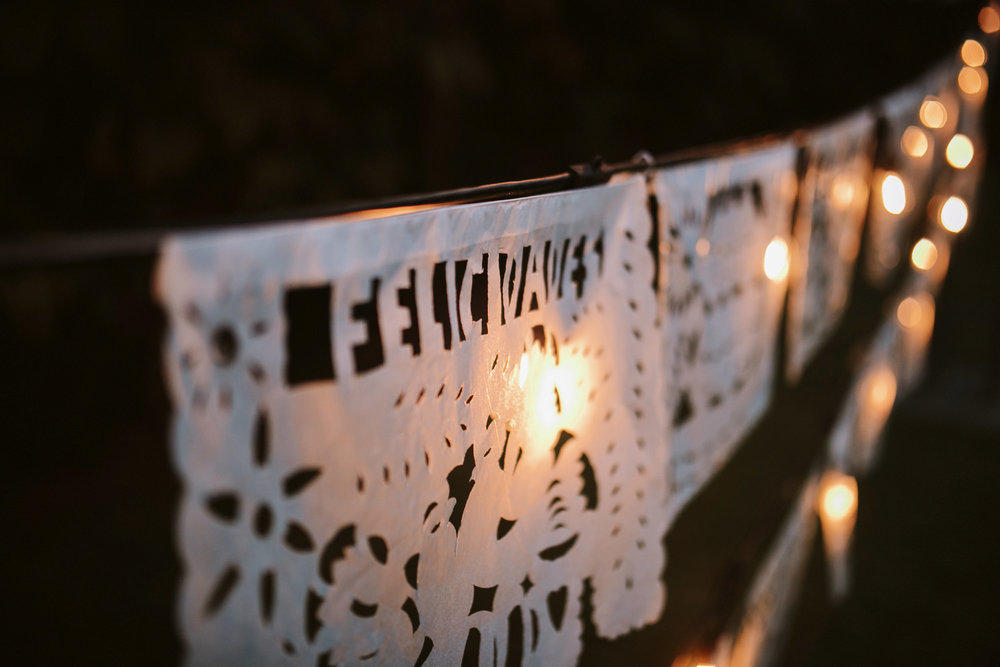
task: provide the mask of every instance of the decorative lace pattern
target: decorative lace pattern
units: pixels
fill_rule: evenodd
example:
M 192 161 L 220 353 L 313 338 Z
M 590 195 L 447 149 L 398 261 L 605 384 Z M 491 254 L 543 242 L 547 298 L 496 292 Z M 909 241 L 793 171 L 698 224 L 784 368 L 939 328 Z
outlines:
M 174 406 L 173 453 L 185 488 L 179 511 L 179 539 L 186 572 L 179 603 L 190 664 L 468 664 L 570 664 L 580 652 L 582 600 L 589 597 L 594 625 L 601 636 L 612 637 L 654 621 L 662 612 L 668 464 L 661 351 L 645 187 L 639 178 L 619 185 L 508 202 L 445 208 L 373 221 L 296 223 L 248 232 L 182 236 L 164 246 L 156 284 L 170 321 L 165 361 Z

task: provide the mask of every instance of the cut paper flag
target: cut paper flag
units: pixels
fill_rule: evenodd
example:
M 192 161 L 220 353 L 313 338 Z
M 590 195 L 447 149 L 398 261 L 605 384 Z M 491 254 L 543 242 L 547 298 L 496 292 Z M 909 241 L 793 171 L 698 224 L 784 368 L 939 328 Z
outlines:
M 911 275 L 900 297 L 892 302 L 890 310 L 875 336 L 832 430 L 830 440 L 831 462 L 838 468 L 860 474 L 868 472 L 877 461 L 884 427 L 897 400 L 911 391 L 922 378 L 925 360 L 933 329 L 935 310 L 934 298 L 917 274 Z
M 874 170 L 868 228 L 870 248 L 865 265 L 865 274 L 871 282 L 881 285 L 892 271 L 905 260 L 906 245 L 915 226 L 923 222 L 924 209 L 934 177 L 942 160 L 946 144 L 957 124 L 957 98 L 946 89 L 955 68 L 949 59 L 916 82 L 883 99 L 879 105 L 884 123 L 880 140 L 879 166 Z
M 865 111 L 804 136 L 806 168 L 800 187 L 798 208 L 793 231 L 793 247 L 788 310 L 788 358 L 786 372 L 791 382 L 797 380 L 807 362 L 831 333 L 846 305 L 868 202 L 874 146 L 874 116 Z
M 807 482 L 753 580 L 743 606 L 741 617 L 733 634 L 723 635 L 716 648 L 715 664 L 728 667 L 762 667 L 775 663 L 779 657 L 783 639 L 788 627 L 788 621 L 796 603 L 810 549 L 816 533 L 815 505 L 819 483 L 811 477 Z
M 796 149 L 791 143 L 782 143 L 750 152 L 677 166 L 656 173 L 654 187 L 660 205 L 661 257 L 667 287 L 661 301 L 665 325 L 663 344 L 667 366 L 668 410 L 671 422 L 671 516 L 675 515 L 727 460 L 738 443 L 767 409 L 775 376 L 775 348 L 787 282 L 791 213 L 796 187 L 795 169 Z
M 177 532 L 185 573 L 179 598 L 179 618 L 190 664 L 460 664 L 574 664 L 581 649 L 581 597 L 589 580 L 593 623 L 598 635 L 611 638 L 656 620 L 663 610 L 668 452 L 661 350 L 646 186 L 640 176 L 625 183 L 512 201 L 441 208 L 369 221 L 315 220 L 240 231 L 177 236 L 162 246 L 156 289 L 170 321 L 164 360 L 173 404 L 172 451 L 183 485 Z

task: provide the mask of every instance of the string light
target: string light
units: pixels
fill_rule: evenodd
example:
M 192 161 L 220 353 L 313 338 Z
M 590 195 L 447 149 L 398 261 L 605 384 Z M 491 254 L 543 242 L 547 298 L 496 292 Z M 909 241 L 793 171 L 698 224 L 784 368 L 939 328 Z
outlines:
M 919 116 L 922 123 L 927 127 L 934 129 L 942 128 L 947 123 L 947 111 L 943 103 L 938 99 L 932 96 L 928 96 L 924 100 L 921 105 L 919 112 Z
M 959 233 L 964 229 L 968 221 L 969 211 L 967 205 L 963 199 L 957 196 L 950 196 L 941 207 L 939 217 L 941 225 L 948 231 L 954 233 Z
M 921 238 L 914 246 L 911 255 L 911 262 L 917 269 L 926 271 L 932 268 L 936 262 L 938 257 L 938 251 L 936 246 L 929 238 Z
M 897 385 L 895 375 L 888 366 L 883 365 L 876 368 L 868 378 L 867 387 L 867 398 L 870 408 L 882 419 L 887 416 L 895 400 Z
M 784 280 L 788 273 L 789 267 L 789 251 L 787 243 L 781 237 L 775 237 L 768 245 L 765 251 L 764 260 L 764 270 L 765 274 L 771 281 L 778 282 Z
M 922 309 L 920 304 L 914 297 L 910 296 L 902 300 L 897 307 L 897 320 L 905 327 L 911 329 L 917 326 L 920 322 Z
M 978 16 L 978 22 L 981 30 L 987 34 L 991 34 L 1000 30 L 1000 14 L 991 6 L 986 6 L 981 9 Z
M 823 510 L 828 518 L 834 521 L 840 521 L 847 517 L 855 507 L 856 499 L 856 490 L 844 481 L 837 481 L 829 486 L 825 491 L 823 498 Z
M 982 69 L 965 66 L 960 70 L 957 80 L 959 88 L 968 95 L 975 95 L 981 92 L 985 87 L 987 78 L 985 73 Z
M 971 163 L 974 155 L 974 148 L 970 138 L 963 134 L 955 134 L 949 142 L 946 148 L 946 159 L 951 166 L 957 169 L 963 169 Z
M 907 346 L 917 353 L 921 352 L 929 341 L 933 331 L 935 305 L 933 297 L 928 292 L 921 292 L 912 296 L 908 296 L 898 303 L 896 314 L 897 319 L 906 332 L 906 339 Z
M 841 210 L 847 210 L 854 201 L 856 192 L 856 187 L 849 177 L 839 176 L 835 178 L 831 191 L 831 198 L 835 207 Z
M 902 180 L 899 175 L 893 172 L 889 172 L 884 176 L 881 186 L 882 201 L 885 209 L 890 213 L 896 215 L 900 214 L 905 209 L 906 203 L 906 189 Z
M 991 34 L 1000 30 L 1000 14 L 992 5 L 987 5 L 980 10 L 978 17 L 978 22 L 981 30 L 987 34 Z
M 973 67 L 979 67 L 985 64 L 986 60 L 986 55 L 985 50 L 979 42 L 970 38 L 964 42 L 961 48 L 961 56 L 966 65 Z
M 901 140 L 901 148 L 910 156 L 916 158 L 922 157 L 926 154 L 929 147 L 929 141 L 927 135 L 921 128 L 914 126 L 909 126 L 903 133 Z
M 857 516 L 858 500 L 858 491 L 857 482 L 854 477 L 831 469 L 821 479 L 817 506 L 822 532 L 823 540 L 830 568 L 829 572 L 832 598 L 837 601 L 846 595 L 849 582 L 849 572 L 846 558 Z

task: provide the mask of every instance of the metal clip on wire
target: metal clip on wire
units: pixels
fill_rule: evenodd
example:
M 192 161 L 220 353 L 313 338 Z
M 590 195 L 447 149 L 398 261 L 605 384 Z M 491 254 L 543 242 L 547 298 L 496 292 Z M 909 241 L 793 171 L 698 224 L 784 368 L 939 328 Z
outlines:
M 632 160 L 636 165 L 638 167 L 642 167 L 647 185 L 652 182 L 654 177 L 655 163 L 655 159 L 649 151 L 645 150 L 640 150 L 633 156 Z
M 568 169 L 572 184 L 571 187 L 575 188 L 586 187 L 603 183 L 607 181 L 611 174 L 606 172 L 604 159 L 600 156 L 595 156 L 590 162 L 577 165 L 571 165 Z

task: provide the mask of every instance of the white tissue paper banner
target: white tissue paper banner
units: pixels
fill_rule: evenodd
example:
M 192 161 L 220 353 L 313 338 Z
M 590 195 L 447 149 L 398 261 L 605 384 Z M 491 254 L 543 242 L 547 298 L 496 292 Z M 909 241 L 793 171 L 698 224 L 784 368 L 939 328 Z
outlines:
M 657 172 L 654 187 L 660 205 L 661 259 L 667 286 L 661 305 L 665 313 L 664 357 L 667 364 L 668 410 L 671 420 L 671 516 L 675 515 L 727 460 L 735 447 L 764 412 L 770 400 L 775 373 L 775 347 L 787 281 L 787 261 L 773 281 L 764 274 L 764 258 L 769 244 L 775 239 L 788 248 L 792 208 L 796 187 L 795 168 L 796 148 L 788 142 L 737 155 L 678 166 Z
M 944 161 L 945 147 L 956 129 L 959 113 L 959 99 L 950 83 L 956 68 L 950 58 L 916 82 L 882 99 L 879 104 L 885 121 L 880 146 L 882 166 L 874 171 L 868 233 L 871 248 L 865 266 L 865 274 L 874 284 L 881 284 L 900 263 L 908 261 L 909 247 L 904 247 L 914 225 L 922 224 L 926 204 L 934 178 Z M 903 196 L 898 195 L 901 182 Z
M 794 608 L 815 534 L 817 521 L 814 511 L 819 481 L 810 477 L 786 520 L 777 538 L 757 572 L 744 602 L 744 611 L 734 637 L 723 636 L 716 651 L 716 664 L 732 667 L 758 667 L 773 664 L 780 656 L 782 641 L 788 630 L 788 621 Z
M 855 262 L 859 249 L 861 232 L 867 210 L 874 145 L 874 116 L 867 110 L 805 136 L 805 147 L 807 166 L 800 188 L 798 209 L 794 229 L 793 259 L 789 289 L 787 376 L 791 381 L 797 380 L 806 364 L 836 326 L 847 302 Z
M 190 664 L 460 664 L 574 664 L 581 649 L 581 600 L 588 588 L 597 634 L 611 638 L 657 620 L 663 610 L 668 451 L 661 351 L 646 187 L 639 177 L 622 184 L 505 202 L 458 206 L 361 222 L 311 221 L 252 230 L 178 236 L 164 244 L 156 285 L 170 321 L 164 361 L 174 405 L 173 453 L 184 487 L 177 526 L 185 574 L 179 598 L 179 618 Z
M 838 468 L 860 474 L 868 472 L 877 462 L 885 424 L 895 403 L 917 386 L 922 377 L 935 317 L 935 301 L 923 276 L 915 272 L 908 279 L 899 297 L 892 301 L 890 310 L 877 331 L 838 416 L 830 437 L 830 459 Z

